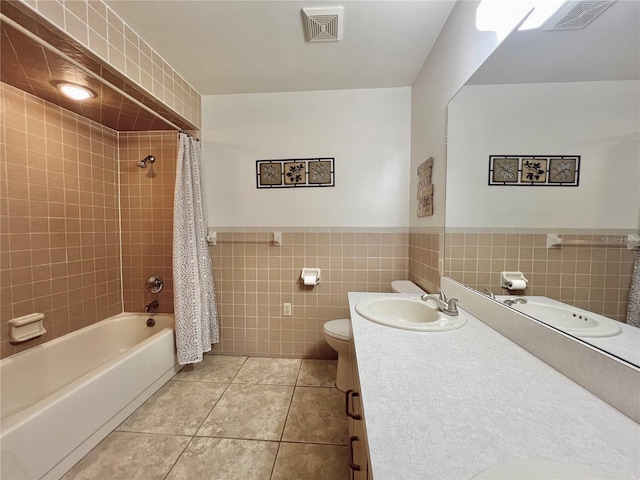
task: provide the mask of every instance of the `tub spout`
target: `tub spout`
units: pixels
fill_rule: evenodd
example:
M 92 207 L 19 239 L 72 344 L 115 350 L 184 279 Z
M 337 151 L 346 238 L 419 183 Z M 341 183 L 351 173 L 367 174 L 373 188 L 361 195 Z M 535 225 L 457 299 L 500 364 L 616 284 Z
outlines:
M 159 307 L 159 302 L 156 300 L 153 301 L 145 306 L 145 312 L 148 313 L 152 310 L 153 310 Z

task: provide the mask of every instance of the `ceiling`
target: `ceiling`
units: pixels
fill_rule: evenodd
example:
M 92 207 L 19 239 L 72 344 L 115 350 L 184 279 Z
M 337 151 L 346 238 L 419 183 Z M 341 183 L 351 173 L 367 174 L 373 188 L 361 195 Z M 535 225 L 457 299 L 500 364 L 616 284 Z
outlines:
M 473 84 L 535 83 L 558 82 L 633 80 L 640 80 L 640 0 L 618 0 L 582 30 L 546 31 L 542 28 L 534 30 L 515 31 L 502 43 L 477 71 L 468 83 Z
M 456 1 L 450 0 L 308 1 L 291 0 L 283 1 L 225 1 L 105 0 L 111 8 L 202 95 L 350 89 L 412 86 Z M 301 11 L 302 7 L 333 6 L 344 6 L 344 28 L 343 41 L 310 43 L 305 41 Z
M 0 80 L 21 90 L 118 131 L 139 131 L 176 129 L 134 102 L 94 78 L 96 76 L 105 80 L 179 127 L 191 131 L 194 126 L 173 112 L 117 71 L 104 64 L 82 46 L 37 16 L 32 15 L 31 10 L 20 2 L 2 0 L 0 4 L 1 12 L 20 27 L 34 34 L 46 43 L 74 60 L 85 69 L 80 69 L 35 41 L 18 28 L 4 21 L 0 22 L 1 35 L 0 44 Z M 59 82 L 70 82 L 85 85 L 96 93 L 96 97 L 80 102 L 70 100 L 59 93 L 55 85 Z

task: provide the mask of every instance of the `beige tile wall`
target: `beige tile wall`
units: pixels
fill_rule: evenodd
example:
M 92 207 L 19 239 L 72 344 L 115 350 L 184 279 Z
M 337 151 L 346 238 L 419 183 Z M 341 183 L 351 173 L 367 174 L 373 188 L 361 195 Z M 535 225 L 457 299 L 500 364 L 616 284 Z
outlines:
M 158 300 L 160 305 L 158 312 L 173 313 L 172 237 L 173 233 L 173 206 L 177 152 L 178 145 L 176 132 L 121 132 L 119 136 L 120 178 L 122 229 L 123 289 L 124 310 L 130 312 L 144 311 L 144 306 L 153 300 Z M 152 274 L 160 275 L 165 283 L 164 289 L 158 294 L 152 294 L 145 289 L 145 280 Z M 136 163 L 148 155 L 154 155 L 157 160 L 146 169 L 139 168 Z
M 221 330 L 221 342 L 214 346 L 214 352 L 251 355 L 256 354 L 281 357 L 335 358 L 334 353 L 323 339 L 323 324 L 329 320 L 349 317 L 347 291 L 389 292 L 392 279 L 407 279 L 408 263 L 408 234 L 406 229 L 303 229 L 291 230 L 274 226 L 273 230 L 282 230 L 282 246 L 270 245 L 270 233 L 258 231 L 227 231 L 218 234 L 218 244 L 210 248 L 215 278 Z M 321 283 L 313 288 L 302 285 L 299 279 L 302 267 L 321 267 Z M 283 317 L 283 306 L 285 302 L 292 304 L 292 317 Z
M 409 235 L 409 279 L 418 285 L 424 290 L 431 293 L 436 291 L 440 284 L 440 260 L 444 229 L 441 227 L 411 228 Z
M 613 238 L 617 234 L 565 234 L 563 239 L 585 241 L 599 246 L 565 246 L 555 249 L 546 248 L 546 233 L 489 233 L 457 230 L 445 235 L 445 275 L 481 291 L 487 288 L 498 294 L 509 294 L 500 287 L 500 275 L 502 271 L 521 271 L 529 281 L 525 294 L 546 296 L 621 321 L 625 320 L 634 261 L 636 252 L 616 245 L 608 246 L 602 243 L 603 236 Z
M 117 173 L 117 132 L 85 119 L 5 84 L 0 84 L 2 119 L 2 158 L 0 162 L 0 252 L 1 356 L 5 357 L 121 312 L 120 262 Z M 8 320 L 34 312 L 44 313 L 47 333 L 41 337 L 18 345 L 8 343 Z
M 101 0 L 19 0 L 25 5 L 72 37 L 82 45 L 90 49 L 103 60 L 160 100 L 165 104 L 197 127 L 201 126 L 201 95 L 141 38 L 127 25 Z

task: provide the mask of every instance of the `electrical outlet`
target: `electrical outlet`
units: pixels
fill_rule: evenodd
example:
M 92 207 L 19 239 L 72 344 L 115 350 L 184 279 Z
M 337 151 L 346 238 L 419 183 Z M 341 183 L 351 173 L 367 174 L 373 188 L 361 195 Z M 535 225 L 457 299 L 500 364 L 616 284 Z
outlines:
M 286 316 L 291 316 L 292 314 L 292 307 L 291 303 L 284 303 L 283 306 L 283 315 Z

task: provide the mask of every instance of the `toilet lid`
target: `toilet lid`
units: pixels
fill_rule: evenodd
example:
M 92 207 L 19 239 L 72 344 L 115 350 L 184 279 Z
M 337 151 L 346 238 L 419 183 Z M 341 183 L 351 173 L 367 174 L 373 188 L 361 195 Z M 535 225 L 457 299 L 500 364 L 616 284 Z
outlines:
M 345 341 L 349 341 L 350 337 L 350 323 L 348 319 L 338 319 L 329 321 L 324 324 L 324 332 L 328 335 L 334 338 Z

